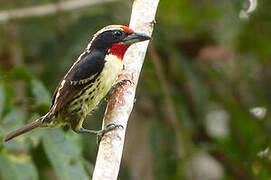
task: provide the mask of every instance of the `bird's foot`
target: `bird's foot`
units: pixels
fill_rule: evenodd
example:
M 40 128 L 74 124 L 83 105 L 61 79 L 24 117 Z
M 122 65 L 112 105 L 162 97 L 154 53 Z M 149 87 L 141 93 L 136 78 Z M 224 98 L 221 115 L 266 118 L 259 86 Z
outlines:
M 97 135 L 97 140 L 98 144 L 99 144 L 101 140 L 105 133 L 106 133 L 117 128 L 119 128 L 123 129 L 123 126 L 119 124 L 118 124 L 110 123 L 112 124 L 108 124 L 104 129 L 100 130 L 98 134 Z
M 113 84 L 113 85 L 108 93 L 105 98 L 106 101 L 108 101 L 108 99 L 116 88 L 122 85 L 127 82 L 131 83 L 132 85 L 133 83 L 133 81 L 129 79 L 122 79 L 120 80 Z
M 117 128 L 119 128 L 123 129 L 123 126 L 118 124 L 116 124 L 110 123 L 112 124 L 108 124 L 104 129 L 100 130 L 89 130 L 82 127 L 77 130 L 76 132 L 79 133 L 86 133 L 95 134 L 97 136 L 97 140 L 98 144 L 99 144 L 101 140 L 105 133 L 106 133 Z
M 111 89 L 113 90 L 117 88 L 119 86 L 127 82 L 131 83 L 132 84 L 133 84 L 132 80 L 128 79 L 122 79 L 120 80 L 115 83 L 114 84 Z

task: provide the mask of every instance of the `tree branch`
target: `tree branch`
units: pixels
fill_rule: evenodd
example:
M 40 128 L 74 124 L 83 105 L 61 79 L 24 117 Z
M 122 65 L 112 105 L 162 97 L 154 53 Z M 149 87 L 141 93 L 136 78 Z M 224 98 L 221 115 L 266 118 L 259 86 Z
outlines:
M 54 14 L 61 11 L 67 11 L 76 9 L 96 4 L 115 1 L 116 0 L 73 0 L 71 1 L 61 1 L 56 3 L 44 5 L 33 7 L 24 8 L 9 10 L 0 11 L 0 22 L 4 22 L 9 20 L 23 18 L 33 17 L 37 17 Z
M 144 60 L 145 55 L 149 41 L 146 42 L 138 43 L 130 47 L 127 52 L 124 58 L 124 64 L 125 70 L 120 74 L 119 79 L 130 79 L 133 83 L 128 82 L 117 88 L 115 90 L 109 98 L 108 103 L 103 122 L 103 128 L 110 123 L 121 124 L 123 127 L 123 129 L 111 131 L 104 135 L 100 143 L 99 149 L 93 174 L 93 180 L 107 180 L 117 179 L 121 160 L 125 136 L 126 129 L 128 120 L 134 104 L 135 93 L 140 73 Z M 135 0 L 133 4 L 132 15 L 131 14 L 130 26 L 133 30 L 151 35 L 153 30 L 153 26 L 155 22 L 155 16 L 159 1 L 160 0 Z

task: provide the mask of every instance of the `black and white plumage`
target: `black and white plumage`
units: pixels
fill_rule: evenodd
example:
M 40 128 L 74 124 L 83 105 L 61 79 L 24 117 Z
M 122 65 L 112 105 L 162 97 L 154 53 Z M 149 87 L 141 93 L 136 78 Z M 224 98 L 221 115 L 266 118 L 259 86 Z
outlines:
M 76 132 L 97 132 L 82 128 L 82 124 L 87 115 L 89 114 L 106 95 L 109 92 L 116 80 L 118 75 L 122 69 L 123 65 L 122 60 L 125 53 L 129 46 L 134 43 L 150 39 L 149 36 L 135 32 L 126 26 L 120 25 L 111 25 L 102 29 L 95 34 L 85 50 L 79 57 L 58 85 L 54 93 L 51 106 L 47 114 L 33 122 L 9 134 L 5 139 L 5 142 L 15 137 L 38 127 L 57 127 L 61 125 L 69 125 Z

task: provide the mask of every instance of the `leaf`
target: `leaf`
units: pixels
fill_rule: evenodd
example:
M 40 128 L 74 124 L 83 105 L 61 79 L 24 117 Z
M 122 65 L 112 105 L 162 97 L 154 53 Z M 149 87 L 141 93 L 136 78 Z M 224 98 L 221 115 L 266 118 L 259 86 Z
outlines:
M 20 136 L 7 143 L 1 142 L 2 150 L 0 153 L 0 172 L 3 179 L 8 180 L 14 180 L 16 179 L 21 180 L 38 179 L 37 171 L 33 163 L 28 154 L 29 153 L 30 145 L 25 139 L 26 136 Z M 13 109 L 7 114 L 5 116 L 1 122 L 0 130 L 0 134 L 1 140 L 5 136 L 10 132 L 22 126 L 25 118 L 25 113 L 21 110 L 13 107 Z
M 9 113 L 5 115 L 5 116 L 1 121 L 0 132 L 0 136 L 4 135 L 5 134 L 10 131 L 20 127 L 23 125 L 23 121 L 25 117 L 25 115 L 23 111 L 19 109 L 15 108 L 13 108 Z
M 25 118 L 25 112 L 19 109 L 15 108 L 13 108 L 3 119 L 1 122 L 0 131 L 0 135 L 1 139 L 7 135 L 9 133 L 23 126 L 24 124 L 23 122 Z M 4 146 L 5 149 L 11 151 L 20 149 L 20 150 L 24 151 L 28 151 L 30 145 L 26 139 L 27 136 L 23 135 L 24 136 L 20 136 L 7 143 L 0 143 L 0 144 Z
M 83 163 L 83 158 L 81 155 L 81 149 L 82 145 L 78 145 L 79 141 L 79 136 L 66 134 L 62 131 L 59 129 L 52 129 L 42 138 L 43 142 L 44 148 L 49 160 L 52 164 L 58 175 L 59 179 L 64 180 L 69 180 L 76 179 L 85 180 L 89 179 L 88 175 L 84 168 Z M 69 137 L 68 138 L 65 136 L 69 135 Z
M 38 176 L 37 171 L 32 161 L 28 155 L 24 154 L 15 154 L 17 155 L 8 154 L 5 152 L 1 152 L 0 159 L 0 168 L 1 176 L 6 180 L 33 180 L 38 179 Z
M 24 66 L 20 66 L 22 67 L 17 67 L 11 70 L 7 75 L 5 79 L 10 80 L 17 80 L 19 79 L 24 80 L 29 82 L 32 78 L 31 74 L 30 74 Z
M 25 135 L 23 136 L 28 137 L 27 141 L 31 142 L 32 149 L 34 147 L 37 147 L 42 139 L 42 137 L 46 132 L 47 134 L 47 129 L 45 128 L 38 128 L 34 130 L 33 130 Z M 30 121 L 26 121 L 29 123 L 34 121 L 39 118 L 40 118 L 40 115 L 35 113 L 28 119 Z
M 50 96 L 47 90 L 41 82 L 37 80 L 33 79 L 31 82 L 32 90 L 32 92 L 38 104 L 43 105 L 48 105 L 49 107 L 50 103 Z

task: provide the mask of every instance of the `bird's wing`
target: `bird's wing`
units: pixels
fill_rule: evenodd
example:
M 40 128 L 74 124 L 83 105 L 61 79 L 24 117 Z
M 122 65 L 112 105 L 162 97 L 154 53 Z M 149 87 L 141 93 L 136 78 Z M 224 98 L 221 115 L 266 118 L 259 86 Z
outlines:
M 101 72 L 103 68 L 104 64 L 104 55 L 99 52 L 89 52 L 91 53 L 84 52 L 73 65 L 68 72 L 64 77 L 57 87 L 54 93 L 52 103 L 50 110 L 50 114 L 55 114 L 68 103 L 83 89 L 87 86 L 95 81 Z

